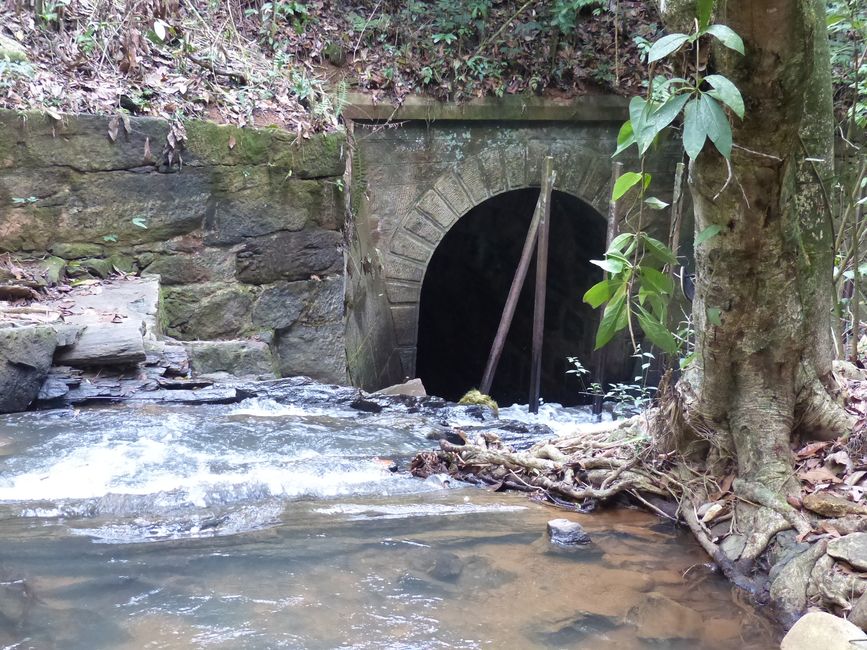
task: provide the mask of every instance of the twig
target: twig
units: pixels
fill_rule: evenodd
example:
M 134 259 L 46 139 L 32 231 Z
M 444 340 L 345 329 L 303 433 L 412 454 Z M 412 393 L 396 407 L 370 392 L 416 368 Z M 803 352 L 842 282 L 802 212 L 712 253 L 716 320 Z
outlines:
M 202 59 L 190 53 L 186 53 L 185 56 L 192 62 L 208 70 L 217 75 L 224 76 L 235 80 L 242 85 L 247 85 L 247 77 L 242 73 L 231 71 L 217 66 L 212 62 L 205 59 Z
M 721 189 L 717 193 L 713 198 L 713 201 L 716 201 L 729 185 L 733 177 L 733 171 L 730 159 L 725 157 L 727 169 L 728 174 L 725 182 Z
M 737 144 L 733 144 L 732 147 L 746 152 L 757 156 L 764 157 L 780 162 L 782 162 L 781 158 L 774 155 L 764 153 L 753 150 L 742 146 Z
M 495 33 L 483 40 L 470 58 L 470 59 L 480 54 L 489 42 L 497 38 L 511 22 L 521 14 L 526 8 L 532 4 L 536 0 L 527 0 L 509 19 L 505 21 Z

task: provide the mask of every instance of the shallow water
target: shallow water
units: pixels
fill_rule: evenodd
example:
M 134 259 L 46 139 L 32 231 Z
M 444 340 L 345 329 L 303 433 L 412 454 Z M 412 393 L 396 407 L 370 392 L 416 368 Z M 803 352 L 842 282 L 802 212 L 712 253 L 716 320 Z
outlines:
M 434 422 L 399 413 L 366 414 L 350 410 L 252 400 L 235 406 L 130 406 L 0 416 L 0 647 L 11 648 L 582 648 L 773 648 L 775 631 L 705 566 L 706 559 L 691 539 L 649 515 L 632 511 L 566 516 L 584 523 L 595 543 L 569 551 L 550 547 L 544 536 L 546 521 L 565 514 L 519 496 L 414 479 L 387 467 L 395 462 L 402 467 L 415 451 L 433 446 L 425 435 Z M 554 412 L 563 428 L 582 418 Z M 682 637 L 691 617 L 699 621 L 686 638 Z M 651 621 L 645 611 L 649 601 L 656 603 Z

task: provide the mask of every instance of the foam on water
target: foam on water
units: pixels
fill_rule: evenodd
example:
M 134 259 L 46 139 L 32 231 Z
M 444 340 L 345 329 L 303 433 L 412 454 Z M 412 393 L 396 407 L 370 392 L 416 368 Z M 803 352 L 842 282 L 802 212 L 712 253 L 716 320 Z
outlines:
M 514 404 L 508 407 L 499 409 L 499 419 L 515 420 L 529 424 L 543 424 L 548 426 L 559 436 L 574 435 L 596 423 L 591 406 L 567 407 L 557 403 L 545 403 L 540 406 L 538 414 L 530 413 L 527 405 Z M 601 421 L 607 422 L 613 420 L 612 413 L 604 408 L 601 414 Z

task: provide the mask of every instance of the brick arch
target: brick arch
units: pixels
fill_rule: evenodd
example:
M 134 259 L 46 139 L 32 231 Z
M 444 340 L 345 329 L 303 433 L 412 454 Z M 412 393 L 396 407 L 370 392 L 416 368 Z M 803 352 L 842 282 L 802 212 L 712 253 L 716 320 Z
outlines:
M 389 307 L 404 375 L 414 377 L 420 294 L 428 264 L 435 250 L 452 226 L 476 206 L 493 197 L 505 192 L 539 186 L 544 156 L 552 154 L 557 177 L 554 189 L 575 196 L 592 207 L 601 215 L 606 215 L 610 185 L 610 161 L 606 156 L 581 151 L 564 144 L 548 143 L 544 145 L 530 144 L 486 149 L 477 155 L 464 158 L 438 177 L 431 187 L 424 192 L 400 222 L 388 242 L 383 262 Z

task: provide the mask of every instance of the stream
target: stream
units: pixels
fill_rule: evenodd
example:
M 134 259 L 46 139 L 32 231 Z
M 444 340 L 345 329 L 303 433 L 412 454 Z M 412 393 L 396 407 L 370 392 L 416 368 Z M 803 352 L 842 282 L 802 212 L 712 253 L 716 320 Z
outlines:
M 496 493 L 432 477 L 421 481 L 405 472 L 413 453 L 436 445 L 428 436 L 445 424 L 473 425 L 473 410 L 448 409 L 437 415 L 386 409 L 376 413 L 310 399 L 251 398 L 239 403 L 218 405 L 125 404 L 0 416 L 0 649 L 282 648 L 421 648 L 767 649 L 776 647 L 776 630 L 709 568 L 707 558 L 688 534 L 647 513 L 620 509 L 580 516 L 537 503 L 520 494 Z M 562 516 L 581 522 L 594 543 L 573 549 L 553 547 L 545 536 L 545 522 Z M 579 410 L 546 406 L 541 419 L 558 431 L 588 418 Z M 511 407 L 499 416 L 531 421 L 524 407 Z M 515 427 L 515 445 L 528 445 L 533 436 Z

